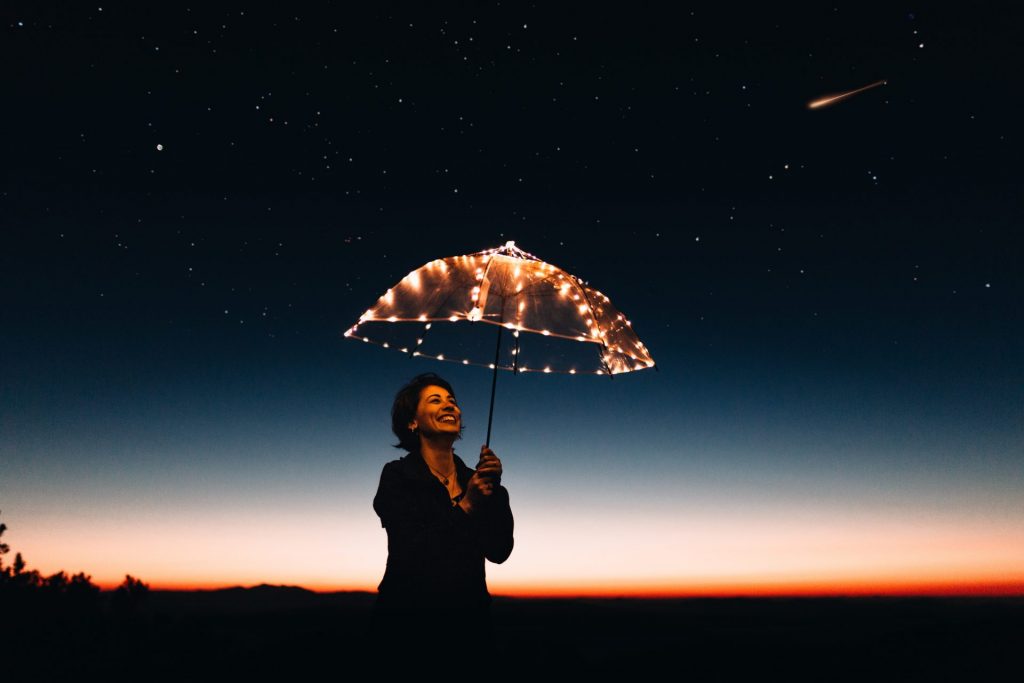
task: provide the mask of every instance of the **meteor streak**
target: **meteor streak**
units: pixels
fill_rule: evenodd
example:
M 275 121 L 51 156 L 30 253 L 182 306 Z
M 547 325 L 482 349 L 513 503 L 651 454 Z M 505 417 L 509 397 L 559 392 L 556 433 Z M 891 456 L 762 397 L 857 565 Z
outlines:
M 828 96 L 809 102 L 807 106 L 810 109 L 815 109 L 827 106 L 850 97 L 854 95 L 887 83 L 884 79 L 865 86 L 850 91 Z

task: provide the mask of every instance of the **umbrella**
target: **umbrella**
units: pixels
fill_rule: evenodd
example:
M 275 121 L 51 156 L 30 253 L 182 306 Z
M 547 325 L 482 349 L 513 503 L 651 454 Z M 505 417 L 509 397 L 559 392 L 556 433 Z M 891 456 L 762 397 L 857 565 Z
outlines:
M 481 365 L 493 369 L 491 400 L 487 434 L 489 444 L 498 371 L 609 375 L 656 367 L 651 355 L 633 331 L 630 320 L 613 306 L 608 297 L 581 279 L 518 248 L 512 240 L 502 246 L 470 254 L 437 259 L 414 270 L 384 293 L 343 336 L 393 349 L 412 357 L 424 357 L 470 365 Z M 498 330 L 493 354 L 480 341 L 480 330 L 488 324 Z M 542 340 L 531 359 L 530 348 L 519 346 L 521 332 L 532 333 L 531 339 Z M 502 354 L 502 330 L 511 330 L 511 342 Z M 567 353 L 568 343 L 585 353 Z

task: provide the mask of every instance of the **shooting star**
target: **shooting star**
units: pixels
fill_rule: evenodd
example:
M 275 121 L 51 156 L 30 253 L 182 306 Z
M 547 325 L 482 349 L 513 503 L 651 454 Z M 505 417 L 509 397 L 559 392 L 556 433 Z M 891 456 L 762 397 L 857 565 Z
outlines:
M 809 102 L 807 106 L 810 109 L 816 109 L 830 105 L 848 98 L 854 95 L 881 85 L 887 84 L 887 80 L 881 80 L 850 91 L 828 96 Z

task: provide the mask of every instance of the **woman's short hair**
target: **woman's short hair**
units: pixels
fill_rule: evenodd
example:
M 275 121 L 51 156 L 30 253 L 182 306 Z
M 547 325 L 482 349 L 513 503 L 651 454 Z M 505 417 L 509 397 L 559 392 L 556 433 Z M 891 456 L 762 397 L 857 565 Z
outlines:
M 426 386 L 439 386 L 446 390 L 454 397 L 455 393 L 450 384 L 436 373 L 429 372 L 415 376 L 396 393 L 392 408 L 392 430 L 400 442 L 393 447 L 405 449 L 410 452 L 419 448 L 420 444 L 418 435 L 413 431 L 409 429 L 409 424 L 415 417 L 421 393 Z

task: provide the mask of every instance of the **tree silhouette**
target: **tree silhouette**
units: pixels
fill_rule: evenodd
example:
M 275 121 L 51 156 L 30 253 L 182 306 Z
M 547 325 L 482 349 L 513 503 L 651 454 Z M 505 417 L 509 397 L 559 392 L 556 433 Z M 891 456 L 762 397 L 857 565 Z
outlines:
M 9 580 L 12 585 L 18 587 L 35 588 L 43 585 L 43 579 L 37 570 L 26 571 L 26 564 L 20 552 L 16 554 Z
M 10 549 L 9 545 L 0 541 L 0 581 L 7 576 L 7 571 L 3 565 L 3 555 L 9 553 Z M 0 522 L 0 539 L 7 528 L 6 524 Z
M 114 592 L 112 596 L 112 607 L 115 612 L 123 615 L 133 613 L 141 602 L 148 596 L 149 590 L 149 586 L 140 580 L 129 575 L 125 575 L 125 579 L 122 583 Z
M 37 598 L 42 599 L 44 603 L 78 609 L 96 607 L 101 589 L 91 581 L 91 576 L 81 572 L 70 576 L 63 570 L 44 578 L 37 570 L 28 570 L 21 552 L 16 553 L 13 564 L 5 567 L 2 557 L 11 551 L 8 544 L 0 542 L 0 593 L 9 595 L 23 605 Z M 125 604 L 131 610 L 148 595 L 149 586 L 128 574 L 123 582 L 116 590 L 112 598 L 119 609 Z M 0 522 L 0 537 L 8 529 L 7 525 Z
M 137 609 L 149 594 L 149 585 L 129 574 L 114 591 L 102 592 L 86 572 L 71 573 L 63 570 L 44 576 L 38 570 L 30 569 L 21 553 L 17 551 L 12 562 L 0 563 L 0 616 L 4 617 L 0 647 L 3 671 L 20 671 L 22 662 L 44 680 L 71 680 L 91 671 L 124 672 L 164 650 L 161 640 L 150 640 L 151 620 Z M 3 542 L 0 546 L 0 561 L 13 550 Z M 0 523 L 0 535 L 7 531 L 7 525 Z

